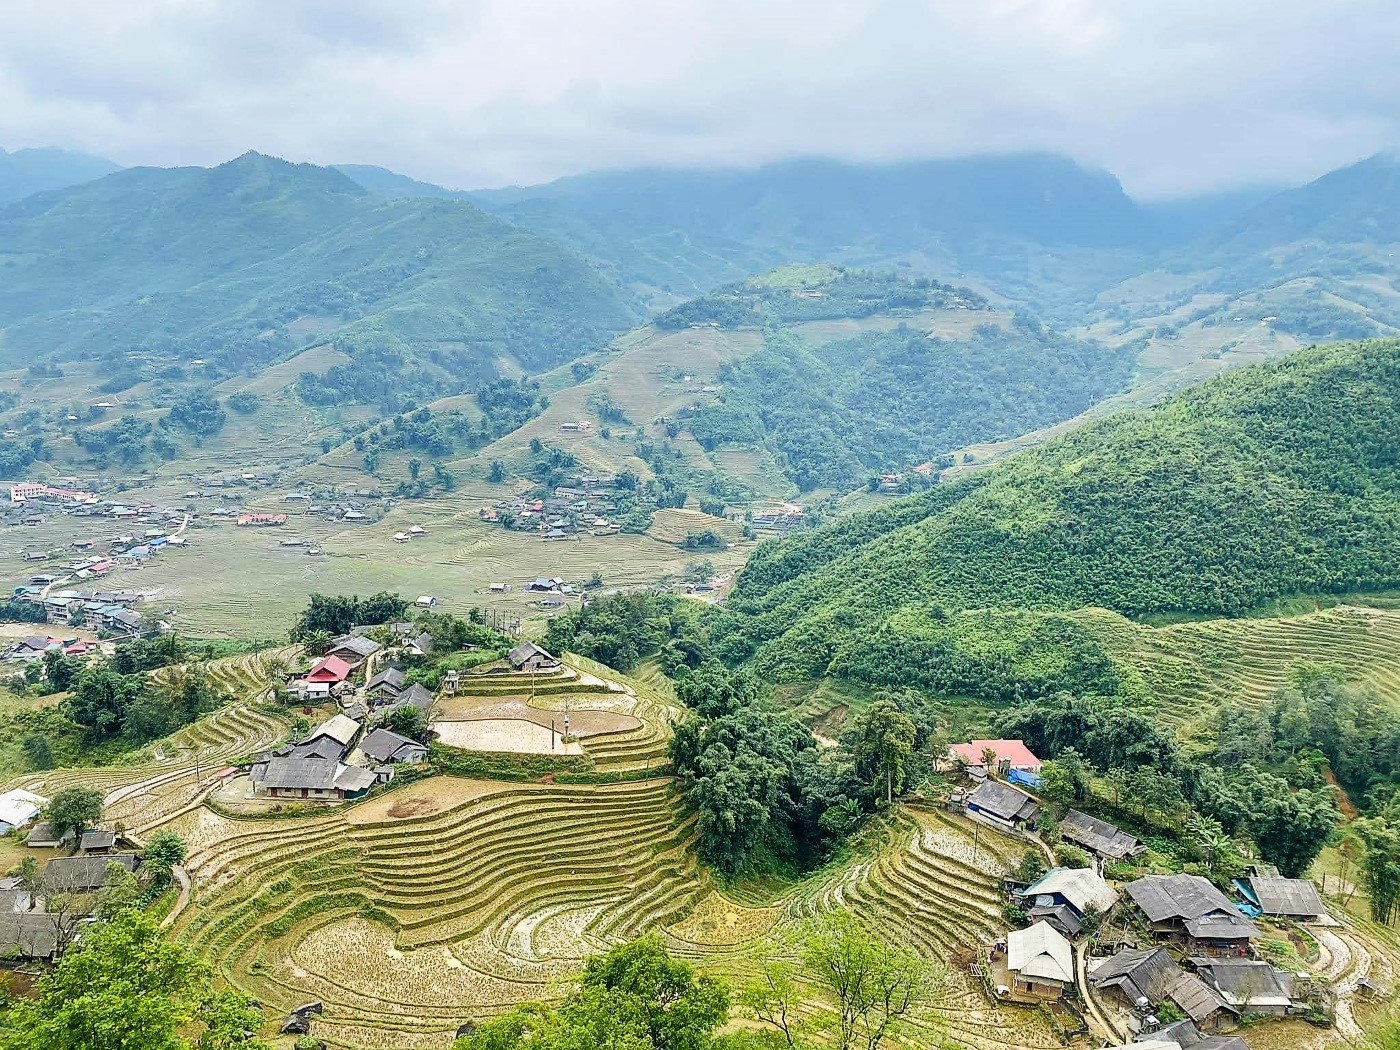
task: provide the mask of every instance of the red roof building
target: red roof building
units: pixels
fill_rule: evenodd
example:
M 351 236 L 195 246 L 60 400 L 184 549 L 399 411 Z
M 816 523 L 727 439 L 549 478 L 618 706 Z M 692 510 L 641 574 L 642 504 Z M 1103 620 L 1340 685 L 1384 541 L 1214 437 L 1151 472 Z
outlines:
M 344 660 L 335 656 L 328 656 L 316 662 L 306 677 L 307 682 L 336 683 L 344 681 L 351 672 L 351 666 Z
M 1029 771 L 1038 771 L 1042 762 L 1034 755 L 1021 740 L 974 740 L 966 743 L 953 745 L 950 750 L 951 755 L 962 759 L 967 765 L 980 767 L 984 765 L 983 753 L 989 749 L 995 753 L 998 768 L 1002 771 L 1017 769 Z

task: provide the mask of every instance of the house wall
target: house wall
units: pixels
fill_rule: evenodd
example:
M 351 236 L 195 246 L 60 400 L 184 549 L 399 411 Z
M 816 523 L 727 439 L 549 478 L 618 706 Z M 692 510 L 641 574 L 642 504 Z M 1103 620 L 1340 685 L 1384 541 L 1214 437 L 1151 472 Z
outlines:
M 1048 981 L 1037 979 L 1027 979 L 1017 975 L 1013 982 L 1013 991 L 1022 996 L 1029 996 L 1040 999 L 1057 999 L 1063 996 L 1064 986 L 1058 982 Z

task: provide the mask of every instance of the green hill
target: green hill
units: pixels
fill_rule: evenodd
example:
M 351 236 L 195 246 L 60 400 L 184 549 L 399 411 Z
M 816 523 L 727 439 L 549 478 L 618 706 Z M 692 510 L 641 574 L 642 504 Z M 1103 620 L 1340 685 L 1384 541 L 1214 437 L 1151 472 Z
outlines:
M 10 152 L 0 149 L 0 208 L 36 193 L 59 189 L 102 177 L 118 169 L 118 165 L 106 159 L 72 151 L 52 148 L 30 148 Z
M 531 474 L 539 462 L 531 441 L 565 450 L 588 470 L 606 475 L 629 470 L 645 479 L 662 474 L 690 492 L 742 503 L 753 497 L 786 497 L 817 490 L 845 493 L 885 472 L 899 472 L 944 457 L 967 442 L 1001 439 L 1068 418 L 1130 382 L 1135 364 L 1131 348 L 1112 349 L 1045 328 L 1030 317 L 998 309 L 971 290 L 884 272 L 821 266 L 793 266 L 723 288 L 659 315 L 652 324 L 616 339 L 610 346 L 540 378 L 550 403 L 539 416 L 455 464 L 483 477 L 498 460 L 512 473 Z M 916 475 L 902 479 L 911 486 L 923 480 Z
M 743 572 L 719 626 L 730 659 L 755 658 L 772 673 L 790 680 L 840 673 L 872 681 L 918 681 L 931 665 L 949 670 L 974 656 L 967 639 L 995 639 L 995 661 L 1074 648 L 1086 663 L 1070 676 L 1079 682 L 1113 675 L 1093 645 L 1077 643 L 1085 628 L 1053 612 L 1096 606 L 1128 614 L 1234 614 L 1283 595 L 1389 588 L 1400 584 L 1400 353 L 1400 341 L 1373 341 L 1304 351 L 1277 362 L 1228 373 L 1145 411 L 1113 415 L 976 477 L 759 548 Z M 1002 615 L 975 610 L 1031 610 Z
M 331 342 L 355 358 L 355 367 L 310 384 L 314 396 L 353 401 L 389 400 L 462 390 L 497 373 L 500 359 L 533 371 L 548 368 L 604 341 L 637 320 L 630 301 L 581 257 L 453 199 L 382 199 L 338 171 L 249 154 L 215 168 L 129 169 L 67 190 L 31 197 L 0 213 L 0 359 L 18 363 L 98 356 L 114 374 L 198 357 L 213 377 L 251 371 L 319 342 Z

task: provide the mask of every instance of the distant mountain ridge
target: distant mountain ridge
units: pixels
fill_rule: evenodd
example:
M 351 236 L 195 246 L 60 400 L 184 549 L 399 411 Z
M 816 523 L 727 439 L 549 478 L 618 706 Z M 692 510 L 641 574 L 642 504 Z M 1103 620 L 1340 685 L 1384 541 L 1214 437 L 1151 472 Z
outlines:
M 63 188 L 95 179 L 119 170 L 120 166 L 109 160 L 79 152 L 53 148 L 30 148 L 9 152 L 0 147 L 0 208 L 36 193 Z
M 0 256 L 7 274 L 0 286 L 0 351 L 16 360 L 40 360 L 81 352 L 121 360 L 129 353 L 179 360 L 198 356 L 217 368 L 241 370 L 276 360 L 315 340 L 332 341 L 349 353 L 389 354 L 375 369 L 408 396 L 435 395 L 492 377 L 498 358 L 511 358 L 530 370 L 551 367 L 629 327 L 639 318 L 633 304 L 579 255 L 454 199 L 382 199 L 337 170 L 250 153 L 213 168 L 130 168 L 88 183 L 23 199 L 0 212 Z M 351 400 L 365 394 L 345 388 Z

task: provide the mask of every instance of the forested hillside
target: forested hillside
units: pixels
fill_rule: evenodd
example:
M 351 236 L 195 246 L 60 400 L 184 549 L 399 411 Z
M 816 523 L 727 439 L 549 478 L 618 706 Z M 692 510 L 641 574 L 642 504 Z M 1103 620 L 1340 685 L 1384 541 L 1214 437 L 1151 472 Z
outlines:
M 1400 342 L 1375 341 L 1309 350 L 1280 361 L 1227 374 L 1147 411 L 1117 415 L 1015 459 L 977 480 L 943 487 L 873 512 L 759 548 L 745 570 L 718 625 L 729 659 L 756 658 L 765 669 L 789 680 L 835 672 L 875 681 L 915 680 L 963 644 L 962 610 L 997 608 L 1049 611 L 1099 606 L 1131 614 L 1175 612 L 1231 614 L 1282 595 L 1392 587 L 1400 583 Z M 1044 624 L 1023 631 L 1030 649 L 1041 645 Z
M 722 402 L 705 408 L 689 424 L 696 438 L 707 450 L 728 444 L 765 446 L 798 489 L 852 488 L 882 472 L 903 470 L 936 459 L 970 443 L 1005 439 L 1074 416 L 1130 382 L 1135 358 L 1127 347 L 1111 349 L 1050 331 L 1032 318 L 1019 314 L 1009 326 L 986 322 L 961 339 L 939 338 L 906 325 L 808 349 L 785 332 L 771 334 L 763 351 L 720 372 L 725 391 Z
M 257 368 L 316 341 L 332 341 L 357 363 L 321 383 L 339 400 L 370 401 L 382 395 L 388 378 L 396 394 L 417 397 L 474 384 L 495 374 L 495 358 L 506 357 L 529 369 L 545 369 L 590 348 L 631 324 L 637 316 L 621 292 L 577 255 L 458 201 L 425 199 L 382 200 L 338 171 L 249 154 L 216 168 L 129 169 L 71 189 L 30 197 L 0 213 L 0 339 L 10 361 L 87 356 L 109 357 L 112 374 L 132 370 L 131 360 L 201 359 L 214 377 Z

